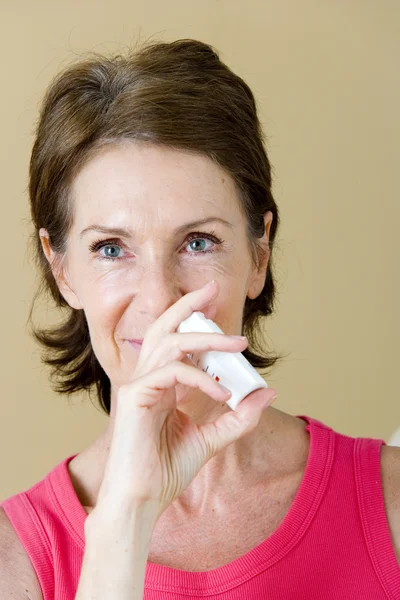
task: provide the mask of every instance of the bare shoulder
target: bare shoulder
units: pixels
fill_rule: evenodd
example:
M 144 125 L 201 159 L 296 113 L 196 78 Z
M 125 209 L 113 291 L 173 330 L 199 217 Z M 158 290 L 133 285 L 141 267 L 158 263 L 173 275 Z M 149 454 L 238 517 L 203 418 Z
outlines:
M 393 545 L 398 562 L 400 567 L 400 447 L 382 445 L 381 450 L 380 458 L 382 485 L 388 523 Z
M 25 550 L 9 520 L 3 508 L 0 507 L 0 598 L 12 598 L 16 600 L 43 600 L 41 588 L 32 564 Z

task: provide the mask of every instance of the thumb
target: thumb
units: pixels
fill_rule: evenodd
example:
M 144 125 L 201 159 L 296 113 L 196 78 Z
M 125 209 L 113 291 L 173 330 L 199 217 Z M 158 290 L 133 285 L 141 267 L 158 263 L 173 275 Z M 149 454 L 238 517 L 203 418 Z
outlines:
M 239 439 L 256 428 L 260 420 L 263 411 L 274 402 L 279 393 L 273 388 L 260 388 L 247 395 L 240 403 L 236 409 L 223 414 L 214 422 L 204 424 L 199 428 L 205 442 L 206 448 L 210 454 L 207 458 L 207 462 L 213 456 L 233 442 Z

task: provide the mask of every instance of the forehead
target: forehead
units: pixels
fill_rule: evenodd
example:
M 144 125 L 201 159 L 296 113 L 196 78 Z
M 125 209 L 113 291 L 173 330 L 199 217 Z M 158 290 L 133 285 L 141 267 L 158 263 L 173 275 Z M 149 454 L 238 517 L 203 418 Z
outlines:
M 72 186 L 73 210 L 75 219 L 86 222 L 94 218 L 107 220 L 112 216 L 113 222 L 131 217 L 139 221 L 146 219 L 157 220 L 184 219 L 185 215 L 201 217 L 210 216 L 226 216 L 232 221 L 239 217 L 239 206 L 236 186 L 232 177 L 207 156 L 162 147 L 146 143 L 127 142 L 103 148 L 83 167 L 76 177 Z

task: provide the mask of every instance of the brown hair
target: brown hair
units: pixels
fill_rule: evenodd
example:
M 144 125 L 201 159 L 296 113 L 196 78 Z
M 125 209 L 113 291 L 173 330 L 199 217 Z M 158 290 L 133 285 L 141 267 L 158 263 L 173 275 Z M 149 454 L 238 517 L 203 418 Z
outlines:
M 260 319 L 272 313 L 275 295 L 273 272 L 273 248 L 279 221 L 278 209 L 271 191 L 271 168 L 263 143 L 264 138 L 257 114 L 255 99 L 248 85 L 222 62 L 214 48 L 200 41 L 189 39 L 182 39 L 171 42 L 152 41 L 141 48 L 108 57 L 93 52 L 56 76 L 47 90 L 41 108 L 30 162 L 29 191 L 32 218 L 35 229 L 32 239 L 42 279 L 32 306 L 30 320 L 34 337 L 44 348 L 43 361 L 52 368 L 51 374 L 55 392 L 68 393 L 95 388 L 102 411 L 110 414 L 110 380 L 100 365 L 93 351 L 84 311 L 71 308 L 61 294 L 43 251 L 38 233 L 40 228 L 47 228 L 52 248 L 61 256 L 65 250 L 66 240 L 72 221 L 70 195 L 70 186 L 79 169 L 102 147 L 125 139 L 143 141 L 206 155 L 230 174 L 236 183 L 243 212 L 246 217 L 249 248 L 256 265 L 262 257 L 262 250 L 257 240 L 265 234 L 263 215 L 267 210 L 274 214 L 269 236 L 270 256 L 263 290 L 255 300 L 246 299 L 243 314 L 243 333 L 248 336 L 249 346 L 243 353 L 254 367 L 267 369 L 283 357 L 266 353 L 258 337 Z M 36 298 L 44 289 L 67 315 L 59 326 L 42 329 L 32 323 L 32 312 Z

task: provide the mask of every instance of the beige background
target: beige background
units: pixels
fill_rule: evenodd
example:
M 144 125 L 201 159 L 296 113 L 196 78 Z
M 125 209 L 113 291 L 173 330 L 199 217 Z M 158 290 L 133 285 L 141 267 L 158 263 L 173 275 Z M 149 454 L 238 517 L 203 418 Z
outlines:
M 167 40 L 190 37 L 210 43 L 220 51 L 222 59 L 249 83 L 257 98 L 275 175 L 275 195 L 283 217 L 277 246 L 278 310 L 265 329 L 276 350 L 291 354 L 266 380 L 281 393 L 275 407 L 294 415 L 307 414 L 348 435 L 388 439 L 400 423 L 400 397 L 398 389 L 400 354 L 399 200 L 400 78 L 400 4 L 395 0 L 285 0 L 201 0 L 113 0 L 59 1 L 2 0 L 0 9 L 1 103 L 2 244 L 0 314 L 3 343 L 0 348 L 0 368 L 2 387 L 0 422 L 0 500 L 33 485 L 65 457 L 80 451 L 100 433 L 107 420 L 84 396 L 68 399 L 52 392 L 37 349 L 27 333 L 26 322 L 35 286 L 34 268 L 26 248 L 30 229 L 26 186 L 32 136 L 40 99 L 52 76 L 86 50 L 105 51 L 123 50 L 124 45 L 151 37 Z M 43 318 L 52 318 L 43 307 Z

